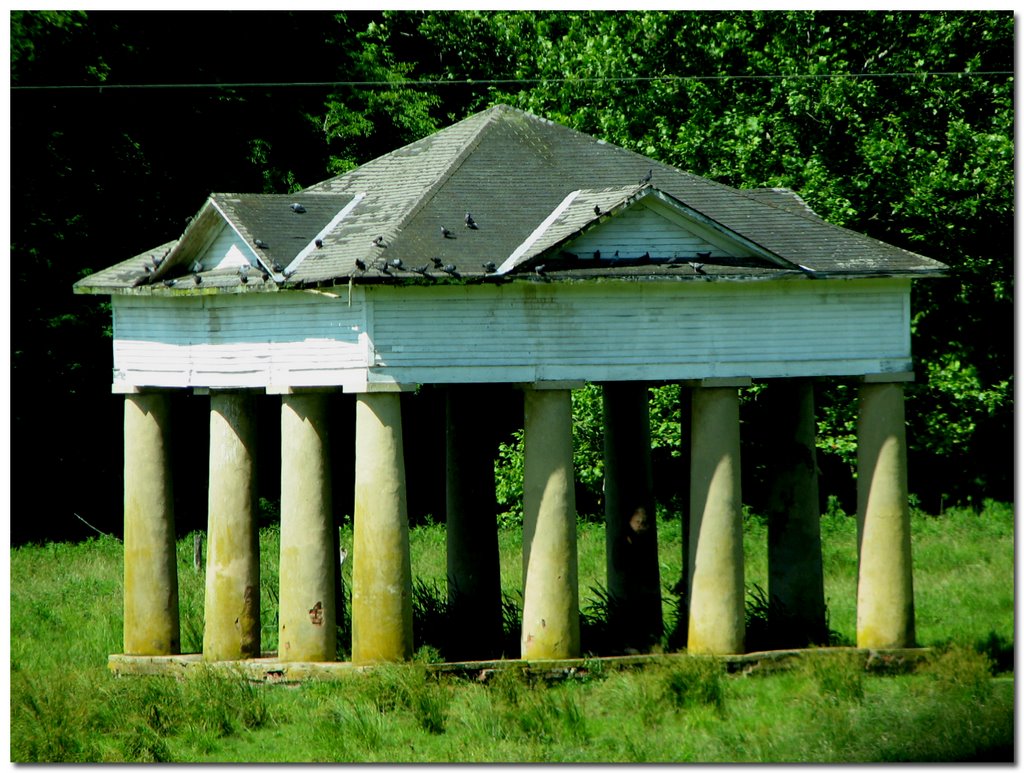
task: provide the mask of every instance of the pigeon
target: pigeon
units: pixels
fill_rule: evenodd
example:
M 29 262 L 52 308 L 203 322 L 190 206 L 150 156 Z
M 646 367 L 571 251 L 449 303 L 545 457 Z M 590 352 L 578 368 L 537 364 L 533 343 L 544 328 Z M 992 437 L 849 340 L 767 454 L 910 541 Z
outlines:
M 261 271 L 261 277 L 263 282 L 267 282 L 270 277 L 269 273 L 265 271 Z
M 372 242 L 375 246 L 380 247 L 385 247 L 383 235 L 379 235 L 374 238 Z
M 445 264 L 441 270 L 445 273 L 452 275 L 457 275 L 457 268 L 455 264 Z
M 276 260 L 272 262 L 272 268 L 275 273 L 283 273 L 284 267 Z
M 395 258 L 390 261 L 390 266 L 400 270 L 404 268 L 403 262 L 401 258 Z
M 482 264 L 482 266 L 487 274 L 496 272 L 496 264 L 493 262 L 489 262 Z
M 198 274 L 193 274 L 193 278 L 194 284 L 198 285 L 202 283 L 202 277 L 197 273 Z
M 355 266 L 358 270 L 363 271 L 367 269 L 365 262 L 358 258 L 355 258 Z
M 638 262 L 642 264 L 650 263 L 650 256 L 649 252 L 645 252 L 643 255 L 638 258 Z
M 298 203 L 293 203 L 290 207 L 293 212 L 301 214 L 306 212 L 305 208 L 302 204 Z
M 202 266 L 201 262 L 197 260 L 192 264 L 191 269 L 192 273 L 197 273 L 202 270 Z
M 255 247 L 262 249 L 268 249 L 269 245 L 258 238 L 254 240 Z
M 638 184 L 642 186 L 651 182 L 653 174 L 653 169 L 649 169 L 649 170 L 640 180 Z
M 601 256 L 601 254 L 600 250 L 595 250 L 593 253 L 593 258 L 596 260 L 600 260 Z
M 431 260 L 435 268 L 440 269 L 443 267 L 443 263 L 441 259 L 437 257 L 432 257 Z
M 177 281 L 176 279 L 166 279 L 162 282 L 164 286 L 168 287 L 172 287 L 176 285 Z
M 614 254 L 614 257 L 618 258 L 619 256 L 619 250 L 616 250 Z
M 238 271 L 240 278 L 242 284 L 248 284 L 248 276 L 250 267 L 247 263 L 246 265 L 240 266 Z
M 317 249 L 322 249 L 323 247 L 323 240 L 319 238 L 317 238 L 314 243 Z
M 429 263 L 419 268 L 412 268 L 408 269 L 408 270 L 421 275 L 426 276 L 428 275 L 428 270 L 430 267 Z
M 443 238 L 455 238 L 451 231 L 442 225 L 440 227 L 440 231 Z
M 601 205 L 597 204 L 594 207 L 594 213 L 597 217 L 602 215 L 602 211 L 600 206 Z
M 240 280 L 242 284 L 247 284 L 248 282 L 248 275 L 246 274 L 240 274 Z
M 466 212 L 465 219 L 465 223 L 466 227 L 474 230 L 478 229 L 478 226 L 471 214 L 472 213 Z
M 169 249 L 167 253 L 166 251 L 163 256 L 160 257 L 152 256 L 152 261 L 154 268 L 159 268 L 169 251 Z
M 144 264 L 143 268 L 145 273 L 147 274 L 151 273 L 153 269 L 151 267 L 149 264 Z
M 542 277 L 546 276 L 545 270 L 546 266 L 544 265 L 537 265 L 534 270 L 537 276 Z
M 704 269 L 704 264 L 702 263 L 691 262 L 690 264 L 696 274 L 706 274 L 706 271 Z
M 711 251 L 707 252 L 700 252 L 696 253 L 696 256 L 699 260 L 706 261 L 711 258 Z

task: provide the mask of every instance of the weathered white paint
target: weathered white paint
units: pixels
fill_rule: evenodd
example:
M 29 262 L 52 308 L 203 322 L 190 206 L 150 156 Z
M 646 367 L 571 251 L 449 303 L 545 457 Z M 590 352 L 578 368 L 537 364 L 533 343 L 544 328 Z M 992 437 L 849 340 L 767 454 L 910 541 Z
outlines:
M 755 253 L 745 246 L 695 221 L 685 218 L 662 201 L 652 197 L 647 197 L 614 217 L 599 227 L 566 244 L 565 250 L 584 259 L 592 258 L 595 250 L 600 250 L 602 259 L 613 258 L 618 250 L 620 258 L 633 258 L 646 252 L 657 258 L 671 257 L 692 258 L 699 252 L 709 252 L 714 257 L 750 257 Z
M 172 386 L 251 387 L 344 385 L 358 378 L 366 363 L 365 346 L 359 339 L 365 326 L 362 293 L 357 289 L 349 306 L 346 295 L 335 299 L 325 295 L 301 292 L 265 294 L 259 300 L 230 295 L 219 295 L 178 298 L 141 298 L 119 297 L 113 301 L 115 384 Z
M 740 282 L 604 282 L 580 284 L 517 282 L 508 284 L 422 287 L 358 286 L 336 298 L 306 291 L 171 298 L 113 297 L 115 386 L 263 387 L 338 386 L 357 392 L 394 383 L 529 382 L 544 380 L 671 380 L 744 377 L 754 378 L 892 373 L 911 370 L 909 279 Z
M 233 226 L 212 197 L 209 201 L 210 206 L 218 212 L 223 221 L 219 226 L 215 226 L 211 233 L 212 237 L 199 251 L 197 260 L 201 263 L 204 271 L 226 268 L 235 268 L 245 265 L 256 265 L 260 262 L 252 248 Z

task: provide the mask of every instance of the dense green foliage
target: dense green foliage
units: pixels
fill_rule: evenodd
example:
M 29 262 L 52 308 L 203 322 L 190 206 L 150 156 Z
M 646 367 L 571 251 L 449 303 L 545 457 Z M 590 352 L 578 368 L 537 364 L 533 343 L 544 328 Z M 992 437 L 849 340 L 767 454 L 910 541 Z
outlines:
M 593 659 L 575 681 L 550 685 L 499 672 L 488 683 L 429 678 L 421 662 L 437 650 L 421 645 L 417 663 L 357 675 L 338 683 L 308 683 L 297 689 L 253 684 L 200 671 L 189 678 L 111 678 L 105 658 L 121 649 L 123 545 L 113 538 L 23 546 L 10 551 L 11 592 L 10 751 L 14 762 L 177 761 L 229 762 L 314 761 L 522 762 L 539 761 L 638 762 L 839 762 L 1005 760 L 1012 758 L 1014 721 L 1013 660 L 1013 508 L 988 502 L 980 513 L 956 509 L 939 518 L 915 512 L 912 527 L 919 642 L 936 650 L 914 675 L 884 676 L 867 672 L 843 652 L 817 651 L 789 672 L 726 676 L 721 666 L 702 659 L 668 658 L 643 670 L 619 672 Z M 855 625 L 856 530 L 853 518 L 835 513 L 822 518 L 825 579 L 831 625 L 849 642 Z M 190 537 L 178 544 L 183 648 L 197 651 L 202 634 L 204 576 L 193 568 Z M 414 527 L 410 538 L 414 574 L 426 584 L 443 588 L 445 569 L 443 526 Z M 582 522 L 579 531 L 581 606 L 591 610 L 604 572 L 604 535 L 601 526 Z M 276 647 L 277 530 L 271 527 L 261 532 L 263 648 Z M 760 519 L 750 515 L 744 528 L 748 587 L 766 583 L 766 531 Z M 503 590 L 513 596 L 521 580 L 521 532 L 510 528 L 499 533 Z M 663 584 L 673 583 L 681 561 L 678 519 L 659 523 Z M 342 543 L 351 548 L 351 531 L 343 531 Z
M 77 277 L 176 237 L 210 191 L 286 191 L 320 181 L 498 102 L 507 102 L 706 177 L 739 187 L 786 186 L 798 191 L 823 218 L 946 262 L 952 278 L 915 284 L 912 322 L 918 381 L 908 388 L 911 489 L 928 509 L 1012 497 L 1013 14 L 1009 11 L 871 12 L 771 11 L 502 12 L 440 11 L 226 13 L 13 12 L 11 16 L 12 268 L 12 433 L 16 479 L 40 466 L 67 483 L 55 496 L 56 519 L 35 519 L 57 534 L 74 534 L 72 511 L 114 532 L 120 508 L 120 447 L 102 441 L 119 422 L 119 402 L 109 396 L 109 307 L 99 299 L 71 297 L 69 286 Z M 824 487 L 849 505 L 855 404 L 852 386 L 839 383 L 818 395 Z M 581 502 L 599 506 L 600 442 L 589 429 L 593 400 L 581 397 L 577 436 Z M 668 449 L 677 434 L 670 393 L 656 393 L 655 445 Z M 34 423 L 56 407 L 67 417 L 58 445 Z M 178 511 L 200 510 L 204 491 L 193 486 Z M 414 514 L 437 513 L 435 494 L 418 501 L 412 492 Z M 744 425 L 756 428 L 760 405 L 747 396 Z M 15 534 L 36 535 L 39 525 L 19 524 Z M 224 41 L 259 40 L 253 52 Z M 196 83 L 225 85 L 205 88 L 168 87 Z M 56 85 L 105 89 L 32 89 Z M 117 88 L 129 83 L 163 88 Z

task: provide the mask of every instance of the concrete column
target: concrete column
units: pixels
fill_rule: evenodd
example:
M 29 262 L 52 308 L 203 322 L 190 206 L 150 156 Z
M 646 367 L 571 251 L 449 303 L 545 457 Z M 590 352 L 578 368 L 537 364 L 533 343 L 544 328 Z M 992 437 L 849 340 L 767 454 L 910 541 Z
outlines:
M 858 549 L 857 646 L 867 648 L 894 648 L 914 646 L 915 638 L 909 502 L 908 497 L 904 402 L 902 385 L 898 383 L 865 383 L 860 386 L 858 429 Z
M 544 390 L 526 389 L 525 394 L 523 572 L 524 593 L 521 650 L 523 659 L 549 659 L 578 657 L 580 653 L 576 529 L 573 466 L 571 392 L 567 389 Z
M 361 664 L 409 659 L 413 651 L 412 592 L 400 398 L 399 393 L 365 393 L 356 396 L 356 455 L 352 590 L 352 662 Z
M 815 440 L 814 389 L 812 380 L 788 379 L 772 382 L 764 394 L 770 402 L 771 431 L 774 439 L 768 473 L 770 487 L 767 500 L 769 592 L 771 625 L 781 647 L 796 647 L 827 643 L 820 532 L 820 518 Z
M 169 395 L 160 393 L 125 395 L 124 415 L 124 653 L 131 655 L 164 655 L 180 653 L 179 607 L 172 483 L 169 447 Z
M 663 631 L 660 576 L 651 457 L 647 385 L 628 382 L 608 382 L 602 388 L 604 433 L 606 551 L 607 588 L 610 599 L 610 626 L 619 649 L 646 651 L 659 642 Z
M 281 446 L 281 526 L 279 580 L 279 659 L 287 661 L 332 661 L 336 659 L 335 578 L 334 526 L 332 517 L 328 427 L 328 394 L 301 393 L 282 395 Z
M 446 522 L 449 629 L 445 655 L 453 660 L 476 660 L 497 658 L 502 654 L 502 621 L 499 550 L 498 546 L 494 470 L 495 447 L 489 426 L 480 422 L 487 414 L 487 386 L 453 386 L 448 387 L 446 398 Z
M 207 553 L 203 653 L 206 660 L 235 660 L 260 656 L 260 563 L 255 497 L 255 470 L 256 430 L 253 399 L 242 392 L 213 392 L 210 397 L 210 460 L 208 514 L 208 548 Z
M 742 514 L 740 484 L 740 450 L 738 394 L 734 387 L 695 388 L 692 394 L 692 428 L 690 558 L 688 650 L 693 653 L 712 654 L 737 654 L 742 652 L 745 628 Z

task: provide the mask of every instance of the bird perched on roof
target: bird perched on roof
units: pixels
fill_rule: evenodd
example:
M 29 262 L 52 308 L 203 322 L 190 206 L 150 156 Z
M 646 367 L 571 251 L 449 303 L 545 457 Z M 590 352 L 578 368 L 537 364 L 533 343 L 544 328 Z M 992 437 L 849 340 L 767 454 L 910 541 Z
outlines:
M 594 250 L 593 254 L 593 258 L 596 260 L 600 260 L 601 256 L 601 254 L 600 250 Z
M 164 279 L 162 283 L 163 283 L 164 286 L 168 287 L 172 287 L 176 285 L 177 281 L 176 279 Z
M 408 269 L 410 271 L 424 276 L 428 276 L 428 270 L 430 267 L 429 263 L 417 268 L 413 267 Z
M 546 265 L 537 265 L 534 270 L 536 275 L 540 277 L 546 277 L 546 273 L 545 271 Z
M 284 269 L 281 263 L 276 260 L 272 262 L 272 268 L 275 273 L 283 273 Z
M 262 249 L 268 249 L 269 245 L 260 239 L 256 238 L 258 239 L 253 240 L 256 247 Z
M 649 169 L 649 171 L 640 179 L 639 184 L 641 186 L 645 185 L 651 182 L 653 175 L 653 169 Z
M 649 252 L 645 252 L 643 255 L 638 258 L 638 263 L 645 264 L 650 262 L 650 256 Z
M 432 257 L 431 260 L 435 268 L 440 269 L 443 267 L 443 263 L 441 259 L 437 257 Z
M 495 263 L 490 261 L 483 264 L 482 265 L 486 273 L 490 274 L 495 272 L 497 267 Z
M 465 217 L 465 223 L 466 227 L 474 230 L 478 229 L 478 225 L 472 216 L 470 212 L 467 211 Z
M 379 235 L 373 239 L 372 242 L 375 246 L 380 247 L 385 247 L 383 235 Z
M 250 268 L 249 264 L 245 264 L 239 267 L 238 271 L 240 278 L 242 284 L 248 284 L 248 276 Z
M 705 261 L 711 258 L 712 253 L 710 251 L 706 252 L 696 252 L 696 258 L 700 260 Z
M 152 256 L 152 261 L 154 268 L 159 268 L 169 251 L 169 249 L 162 257 Z
M 600 216 L 603 214 L 601 208 L 599 204 L 594 205 L 594 213 L 596 216 Z
M 456 264 L 445 264 L 441 269 L 443 272 L 452 276 L 458 276 Z
M 147 274 L 151 273 L 153 269 L 152 268 L 149 264 L 144 264 L 143 267 L 145 273 Z
M 690 262 L 690 264 L 696 274 L 706 274 L 703 263 L 694 262 Z
M 319 238 L 316 238 L 314 242 L 317 249 L 322 249 L 323 247 L 323 240 Z
M 455 238 L 454 234 L 448 229 L 442 225 L 440 227 L 440 231 L 443 238 Z
M 390 261 L 390 266 L 397 269 L 403 269 L 404 265 L 401 258 L 395 258 Z
M 290 205 L 291 210 L 296 213 L 305 213 L 306 211 L 305 207 L 299 203 L 294 203 Z
M 197 273 L 193 274 L 193 278 L 194 284 L 198 285 L 202 283 L 202 277 Z
M 270 274 L 264 270 L 265 271 L 261 271 L 261 277 L 263 282 L 265 283 L 270 278 Z
M 246 274 L 240 274 L 240 281 L 243 285 L 248 283 L 248 275 Z
M 355 266 L 358 270 L 363 271 L 367 269 L 365 262 L 358 258 L 355 258 Z

